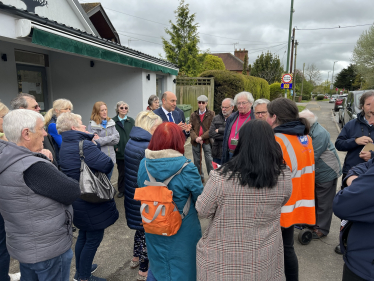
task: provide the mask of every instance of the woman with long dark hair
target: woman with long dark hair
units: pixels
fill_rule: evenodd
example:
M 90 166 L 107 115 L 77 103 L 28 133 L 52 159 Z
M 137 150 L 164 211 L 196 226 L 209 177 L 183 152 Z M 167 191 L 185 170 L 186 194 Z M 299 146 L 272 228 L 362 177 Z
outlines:
M 288 201 L 292 191 L 291 174 L 284 162 L 281 149 L 276 141 L 271 127 L 265 122 L 261 120 L 252 120 L 242 126 L 240 130 L 240 137 L 232 158 L 220 168 L 212 172 L 202 194 L 197 199 L 196 208 L 200 217 L 213 219 L 197 245 L 197 280 L 242 280 L 245 276 L 252 280 L 284 280 L 283 252 L 280 222 L 281 207 Z
M 316 222 L 315 215 L 315 199 L 314 191 L 315 181 L 314 152 L 312 144 L 312 140 L 308 135 L 310 127 L 309 122 L 304 118 L 300 118 L 298 108 L 295 102 L 284 98 L 277 98 L 268 104 L 267 109 L 269 114 L 266 121 L 271 125 L 274 131 L 276 140 L 281 147 L 284 160 L 291 170 L 292 176 L 292 195 L 281 211 L 281 221 L 284 252 L 285 273 L 287 281 L 294 280 L 298 280 L 298 260 L 294 248 L 294 224 L 301 224 L 314 226 Z

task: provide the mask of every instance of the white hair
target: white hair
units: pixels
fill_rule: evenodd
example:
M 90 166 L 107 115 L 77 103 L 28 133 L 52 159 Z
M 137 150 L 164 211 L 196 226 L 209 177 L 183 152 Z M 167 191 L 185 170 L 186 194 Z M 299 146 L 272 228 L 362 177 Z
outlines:
M 237 102 L 238 98 L 243 97 L 245 97 L 251 105 L 253 105 L 254 99 L 251 93 L 249 92 L 244 91 L 242 92 L 241 92 L 235 95 L 234 100 L 234 104 L 237 105 Z
M 66 131 L 72 130 L 72 126 L 77 127 L 81 124 L 79 124 L 79 120 L 81 120 L 81 116 L 80 115 L 68 112 L 64 113 L 62 113 L 57 119 L 56 123 L 56 127 L 59 134 Z
M 315 122 L 317 122 L 318 117 L 312 112 L 310 110 L 306 109 L 305 109 L 299 113 L 299 117 L 307 119 L 307 120 L 309 123 L 311 127 Z
M 262 104 L 268 104 L 270 101 L 267 99 L 258 99 L 254 102 L 253 107 L 255 109 L 257 105 Z
M 231 101 L 230 102 L 230 106 L 234 106 L 235 104 L 234 105 L 234 100 L 231 98 L 225 98 L 222 102 L 222 103 L 227 100 Z
M 44 123 L 44 118 L 41 114 L 31 110 L 23 109 L 15 109 L 17 110 L 10 111 L 4 118 L 3 126 L 3 130 L 9 142 L 16 143 L 16 144 L 20 142 L 22 137 L 22 131 L 26 128 L 30 130 L 31 132 L 35 132 L 35 128 L 37 120 L 39 119 Z

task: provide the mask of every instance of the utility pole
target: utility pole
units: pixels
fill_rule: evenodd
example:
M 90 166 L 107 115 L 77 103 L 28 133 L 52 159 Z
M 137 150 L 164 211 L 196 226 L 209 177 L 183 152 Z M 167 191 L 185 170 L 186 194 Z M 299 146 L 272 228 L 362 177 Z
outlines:
M 292 73 L 293 56 L 294 43 L 295 39 L 295 28 L 293 28 L 292 42 L 291 51 L 291 56 L 290 60 L 291 58 L 290 67 L 290 73 Z
M 301 93 L 301 97 L 303 94 L 303 88 L 304 74 L 305 63 L 303 63 L 303 75 L 302 80 Z
M 287 56 L 287 62 L 286 73 L 289 69 L 289 63 L 290 53 L 289 55 L 290 48 L 290 44 L 291 34 L 292 26 L 293 10 L 293 6 L 294 0 L 291 0 L 290 16 L 289 27 L 288 43 Z M 285 90 L 285 96 L 287 99 L 287 90 Z
M 296 67 L 297 51 L 297 47 L 298 43 L 296 39 L 295 44 L 295 54 L 294 67 L 293 84 L 292 89 L 293 87 L 293 101 L 297 100 L 296 99 L 296 90 L 295 92 L 296 84 Z

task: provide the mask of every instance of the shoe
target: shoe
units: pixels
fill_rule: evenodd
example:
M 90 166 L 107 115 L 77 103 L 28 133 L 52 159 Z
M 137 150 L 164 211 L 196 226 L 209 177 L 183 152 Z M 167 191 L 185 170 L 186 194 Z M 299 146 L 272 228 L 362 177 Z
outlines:
M 137 268 L 139 266 L 140 262 L 139 260 L 137 261 L 135 261 L 131 260 L 130 263 L 130 268 L 133 269 Z
M 14 274 L 10 274 L 9 273 L 10 281 L 19 281 L 21 276 L 20 272 Z
M 117 194 L 117 198 L 122 198 L 124 195 L 124 193 L 120 192 Z
M 97 264 L 92 264 L 91 269 L 91 274 L 92 274 L 97 270 L 98 266 Z M 74 276 L 74 279 L 72 280 L 77 281 L 79 280 L 79 276 L 77 271 Z
M 313 229 L 315 230 L 312 232 L 312 239 L 319 239 L 325 237 L 326 235 L 322 233 L 322 232 L 317 229 Z
M 137 280 L 140 281 L 146 281 L 147 280 L 147 276 L 143 276 L 138 273 Z
M 338 244 L 335 248 L 335 252 L 340 255 L 342 255 L 341 249 L 340 248 L 340 244 Z

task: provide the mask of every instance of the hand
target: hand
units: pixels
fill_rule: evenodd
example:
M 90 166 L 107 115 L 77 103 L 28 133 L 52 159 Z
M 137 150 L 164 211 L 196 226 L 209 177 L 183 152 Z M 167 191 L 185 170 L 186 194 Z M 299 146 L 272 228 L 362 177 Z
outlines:
M 359 155 L 359 157 L 365 161 L 367 161 L 371 159 L 371 152 L 369 151 L 361 151 Z
M 94 135 L 93 139 L 96 140 L 100 138 L 97 134 L 94 134 Z
M 354 176 L 350 176 L 346 181 L 347 186 L 350 186 L 351 185 L 353 180 L 359 177 L 356 175 L 352 175 Z
M 201 139 L 199 143 L 202 145 L 203 143 L 204 145 L 204 140 Z
M 202 138 L 200 137 L 198 137 L 194 140 L 198 143 L 201 143 Z
M 185 126 L 185 130 L 186 132 L 190 132 L 190 131 L 192 127 L 192 125 L 190 124 L 186 124 Z
M 216 129 L 215 132 L 218 133 L 218 129 Z
M 97 144 L 93 138 L 92 141 L 96 146 Z
M 370 137 L 366 136 L 361 136 L 363 137 L 357 138 L 356 137 L 355 142 L 359 145 L 365 145 L 369 143 L 373 143 L 373 141 Z
M 46 157 L 52 161 L 53 161 L 53 156 L 50 150 L 46 149 L 43 149 L 39 152 L 41 153 L 46 156 Z

